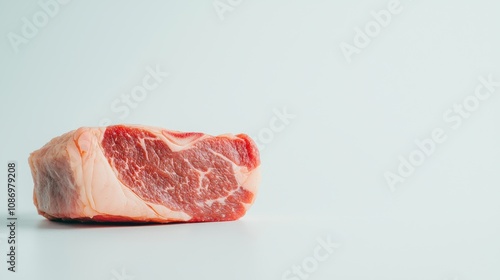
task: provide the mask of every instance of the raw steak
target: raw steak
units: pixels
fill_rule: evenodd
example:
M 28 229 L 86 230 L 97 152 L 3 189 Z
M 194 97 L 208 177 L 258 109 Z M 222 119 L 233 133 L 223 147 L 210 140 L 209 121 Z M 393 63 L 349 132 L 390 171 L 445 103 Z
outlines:
M 254 200 L 260 179 L 259 168 L 260 163 L 259 154 L 254 142 L 246 134 L 211 136 L 200 133 L 185 133 L 152 127 L 119 125 L 99 128 L 83 127 L 53 139 L 42 148 L 32 153 L 29 160 L 34 182 L 34 203 L 40 214 L 51 220 L 69 220 L 111 222 L 202 222 L 235 220 L 243 216 Z

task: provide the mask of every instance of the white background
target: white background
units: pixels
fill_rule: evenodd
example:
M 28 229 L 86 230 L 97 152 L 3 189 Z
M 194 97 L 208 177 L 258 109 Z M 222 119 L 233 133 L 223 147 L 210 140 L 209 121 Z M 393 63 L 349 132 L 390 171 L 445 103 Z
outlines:
M 45 10 L 35 1 L 0 1 L 0 74 L 1 110 L 0 197 L 0 279 L 290 279 L 399 280 L 500 280 L 500 128 L 500 88 L 478 104 L 458 128 L 442 117 L 447 111 L 473 95 L 481 76 L 500 82 L 500 6 L 497 1 L 402 1 L 386 26 L 377 31 L 372 11 L 386 10 L 390 1 L 230 1 L 232 9 L 218 14 L 211 0 L 205 1 L 75 1 L 60 6 L 47 23 L 18 45 L 11 43 L 12 34 L 23 37 L 24 16 L 31 22 Z M 118 123 L 144 124 L 185 131 L 199 131 L 212 134 L 245 132 L 265 146 L 261 153 L 263 178 L 257 200 L 246 216 L 237 222 L 143 226 L 98 226 L 52 223 L 37 215 L 32 202 L 33 184 L 27 160 L 29 154 L 56 136 L 82 126 L 98 126 L 103 117 Z M 7 273 L 6 164 L 10 160 L 18 161 L 18 273 Z M 399 156 L 406 158 L 417 149 L 415 140 L 429 138 L 434 129 L 442 129 L 447 137 L 421 165 L 391 190 L 384 176 L 387 171 L 398 174 Z M 170 74 L 125 116 L 111 110 L 112 104 L 141 84 L 147 69 L 157 67 Z M 348 57 L 340 47 L 343 42 L 355 46 L 356 28 L 364 30 L 367 25 L 374 28 L 370 42 Z M 323 261 L 313 260 L 320 239 L 329 239 L 341 245 Z M 284 109 L 295 117 L 269 138 L 270 121 Z M 306 265 L 306 275 L 284 274 L 294 266 Z

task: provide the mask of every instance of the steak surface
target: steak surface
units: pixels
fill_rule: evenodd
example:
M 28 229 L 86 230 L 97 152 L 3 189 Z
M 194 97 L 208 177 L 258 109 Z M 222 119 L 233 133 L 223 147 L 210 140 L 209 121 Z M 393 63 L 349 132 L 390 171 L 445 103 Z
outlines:
M 83 127 L 55 138 L 40 149 L 31 154 L 29 160 L 34 182 L 34 203 L 40 214 L 51 220 L 71 220 L 105 222 L 202 222 L 235 220 L 243 216 L 254 201 L 260 179 L 259 167 L 260 163 L 259 154 L 254 142 L 246 134 L 212 136 L 201 133 L 186 133 L 153 127 L 116 125 L 107 127 L 95 128 Z

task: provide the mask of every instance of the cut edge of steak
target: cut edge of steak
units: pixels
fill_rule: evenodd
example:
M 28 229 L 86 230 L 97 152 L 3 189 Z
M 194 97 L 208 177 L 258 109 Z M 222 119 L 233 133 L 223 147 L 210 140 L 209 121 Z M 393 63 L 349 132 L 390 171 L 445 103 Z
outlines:
M 29 158 L 29 163 L 33 179 L 35 183 L 33 197 L 34 203 L 37 208 L 38 213 L 48 218 L 52 217 L 45 212 L 50 211 L 61 213 L 66 213 L 71 216 L 75 213 L 72 212 L 77 208 L 78 194 L 74 177 L 71 169 L 70 156 L 67 148 L 67 143 L 71 141 L 73 131 L 53 139 L 43 147 L 32 154 Z

